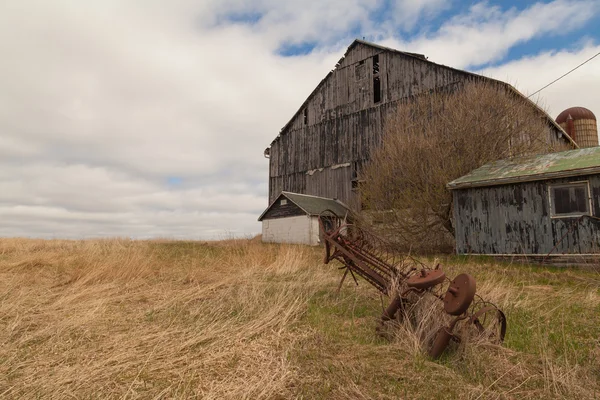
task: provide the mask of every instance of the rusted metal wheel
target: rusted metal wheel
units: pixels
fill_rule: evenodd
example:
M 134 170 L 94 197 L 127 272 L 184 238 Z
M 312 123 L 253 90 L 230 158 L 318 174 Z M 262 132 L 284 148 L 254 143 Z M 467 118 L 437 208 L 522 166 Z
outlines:
M 478 331 L 479 336 L 493 343 L 499 344 L 503 342 L 505 337 L 507 325 L 506 317 L 504 313 L 494 305 L 490 305 L 481 308 L 474 313 L 473 314 L 470 319 Z
M 469 308 L 474 298 L 476 290 L 476 285 L 475 280 L 470 274 L 460 274 L 452 281 L 443 299 L 445 312 L 451 315 L 461 315 Z
M 431 287 L 435 286 L 441 283 L 445 280 L 446 275 L 441 269 L 429 270 L 423 269 L 420 273 L 410 276 L 406 281 L 407 286 L 412 287 L 419 289 L 427 289 Z

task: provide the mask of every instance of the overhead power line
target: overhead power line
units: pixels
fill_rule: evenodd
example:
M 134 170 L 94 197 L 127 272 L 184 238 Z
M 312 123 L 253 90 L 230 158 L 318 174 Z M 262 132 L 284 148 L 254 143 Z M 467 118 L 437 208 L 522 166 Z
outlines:
M 526 97 L 529 98 L 555 83 L 573 72 L 593 59 L 600 55 L 600 52 L 599 52 L 593 56 L 580 64 L 561 76 L 557 78 L 540 89 L 533 93 Z

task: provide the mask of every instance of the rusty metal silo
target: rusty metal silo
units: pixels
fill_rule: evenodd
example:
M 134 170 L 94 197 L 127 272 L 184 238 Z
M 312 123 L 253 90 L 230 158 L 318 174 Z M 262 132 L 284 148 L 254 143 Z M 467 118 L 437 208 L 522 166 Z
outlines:
M 595 115 L 589 110 L 583 107 L 573 107 L 565 110 L 557 116 L 556 121 L 579 146 L 581 148 L 599 146 L 598 138 L 597 121 Z

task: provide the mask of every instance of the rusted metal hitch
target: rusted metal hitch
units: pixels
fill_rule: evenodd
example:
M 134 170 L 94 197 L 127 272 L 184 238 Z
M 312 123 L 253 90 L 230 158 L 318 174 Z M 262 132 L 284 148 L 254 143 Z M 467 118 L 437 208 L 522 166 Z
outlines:
M 346 277 L 350 274 L 358 286 L 357 274 L 386 296 L 391 296 L 392 300 L 383 312 L 377 330 L 381 333 L 386 323 L 397 318 L 400 311 L 404 311 L 411 302 L 411 295 L 415 294 L 417 298 L 429 295 L 442 302 L 445 313 L 455 317 L 450 324 L 439 328 L 428 351 L 429 356 L 435 359 L 440 357 L 453 339 L 460 342 L 460 337 L 454 333 L 455 327 L 459 322 L 467 322 L 476 329 L 477 334 L 497 343 L 502 343 L 506 333 L 506 317 L 500 309 L 491 303 L 483 300 L 476 293 L 476 281 L 470 274 L 460 274 L 450 281 L 439 264 L 434 268 L 416 268 L 413 263 L 406 263 L 407 256 L 399 257 L 392 251 L 392 246 L 381 238 L 354 225 L 345 224 L 328 230 L 320 217 L 321 234 L 325 247 L 324 263 L 328 264 L 333 260 L 339 261 L 345 271 L 338 287 L 338 293 Z M 439 290 L 444 283 L 449 283 L 444 293 Z M 404 289 L 399 293 L 400 287 Z

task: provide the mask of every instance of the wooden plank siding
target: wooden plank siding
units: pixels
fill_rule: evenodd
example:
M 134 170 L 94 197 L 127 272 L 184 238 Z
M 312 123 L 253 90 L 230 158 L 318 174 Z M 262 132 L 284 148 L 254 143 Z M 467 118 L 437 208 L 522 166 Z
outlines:
M 333 71 L 327 75 L 271 144 L 269 151 L 269 204 L 283 191 L 300 193 L 338 199 L 356 210 L 361 206 L 356 191 L 352 190 L 352 181 L 356 176 L 356 168 L 369 160 L 370 154 L 381 142 L 386 118 L 397 109 L 399 101 L 424 93 L 458 84 L 467 80 L 486 78 L 431 62 L 422 57 L 356 41 Z M 378 56 L 381 99 L 375 103 L 373 59 Z M 549 127 L 549 136 L 557 137 L 560 128 Z
M 338 68 L 345 68 L 354 65 L 359 62 L 382 52 L 382 50 L 378 48 L 361 43 L 357 43 L 351 51 L 347 53 L 343 60 L 339 64 Z
M 370 151 L 380 144 L 386 117 L 397 109 L 398 100 L 465 79 L 466 75 L 456 70 L 442 68 L 424 60 L 394 52 L 388 52 L 359 43 L 347 55 L 342 62 L 320 85 L 271 145 L 270 151 L 269 186 L 269 203 L 283 190 L 338 199 L 354 208 L 359 206 L 356 191 L 352 191 L 352 179 L 356 177 L 356 167 L 369 159 Z M 381 85 L 381 101 L 374 103 L 373 82 L 373 58 L 375 54 L 379 56 L 379 73 Z
M 496 186 L 454 190 L 454 214 L 456 231 L 457 253 L 462 254 L 549 254 L 591 254 L 600 252 L 600 175 L 591 175 L 542 181 L 527 182 Z M 574 182 L 588 181 L 592 198 L 592 217 L 550 217 L 548 185 Z

